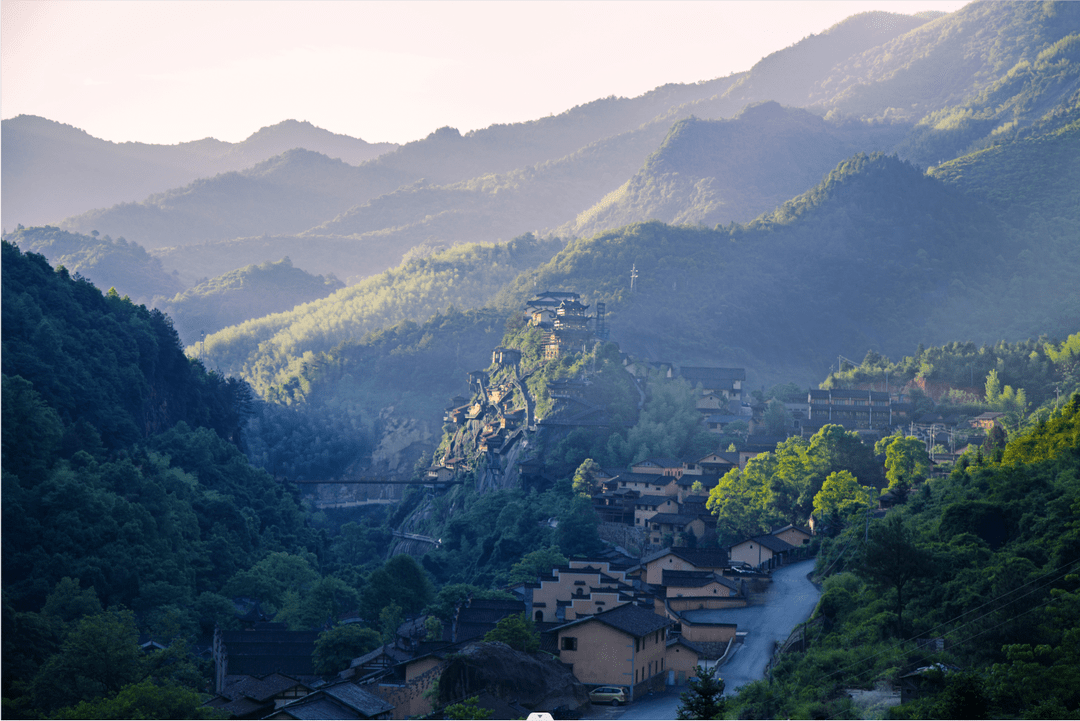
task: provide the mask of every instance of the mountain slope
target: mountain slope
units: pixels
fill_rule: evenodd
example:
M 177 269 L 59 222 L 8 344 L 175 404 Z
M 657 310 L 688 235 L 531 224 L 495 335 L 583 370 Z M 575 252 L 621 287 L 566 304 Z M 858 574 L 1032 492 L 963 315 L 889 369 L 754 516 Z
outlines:
M 135 202 L 151 194 L 185 185 L 199 178 L 243 169 L 294 148 L 304 148 L 356 165 L 397 147 L 388 143 L 370 144 L 362 140 L 335 134 L 307 123 L 290 120 L 259 130 L 240 143 L 227 143 L 210 138 L 173 145 L 158 145 L 139 143 L 115 143 L 95 138 L 80 129 L 35 116 L 23 115 L 2 121 L 3 186 L 2 213 L 5 225 L 39 225 L 123 202 Z
M 539 241 L 529 234 L 500 245 L 462 245 L 428 257 L 409 260 L 397 268 L 339 291 L 328 297 L 285 312 L 249 321 L 206 337 L 203 356 L 208 364 L 228 374 L 242 375 L 263 394 L 286 378 L 289 366 L 301 364 L 316 353 L 327 351 L 346 340 L 363 338 L 367 333 L 394 325 L 404 320 L 423 321 L 447 307 L 472 308 L 485 306 L 500 288 L 526 270 L 541 265 L 563 245 L 558 239 Z
M 151 248 L 269 233 L 296 233 L 337 214 L 352 205 L 356 196 L 371 192 L 372 182 L 381 182 L 359 168 L 314 152 L 296 149 L 288 151 L 243 171 L 227 173 L 196 181 L 188 186 L 152 196 L 141 202 L 91 212 L 65 220 L 62 227 L 82 232 L 96 229 L 126 235 Z M 391 186 L 399 181 L 390 179 Z
M 345 286 L 335 278 L 312 275 L 292 266 L 290 258 L 286 257 L 275 263 L 268 262 L 258 266 L 250 265 L 201 283 L 168 299 L 160 297 L 155 299 L 155 305 L 172 319 L 182 343 L 192 345 L 199 341 L 202 333 L 211 334 L 225 327 L 238 324 L 250 319 L 285 311 L 301 304 L 320 299 Z
M 902 117 L 916 121 L 937 110 L 964 102 L 1005 75 L 1021 61 L 1034 62 L 1038 54 L 1080 27 L 1080 6 L 1070 2 L 1024 3 L 1002 2 L 974 2 L 949 15 L 938 18 L 878 47 L 866 51 L 834 67 L 828 79 L 817 84 L 811 93 L 811 102 L 850 115 L 861 117 Z
M 708 121 L 692 119 L 676 122 L 664 141 L 632 178 L 594 207 L 582 213 L 564 232 L 585 236 L 638 221 L 657 219 L 667 222 L 714 225 L 748 221 L 813 186 L 840 161 L 858 151 L 887 150 L 904 134 L 905 126 L 869 125 L 855 122 L 837 126 L 803 110 L 784 108 L 772 101 L 748 107 L 733 119 Z
M 17 230 L 4 236 L 5 240 L 19 247 L 24 252 L 41 254 L 54 266 L 63 266 L 71 273 L 83 276 L 99 287 L 108 288 L 115 287 L 120 294 L 132 297 L 137 304 L 149 304 L 156 295 L 177 293 L 183 289 L 183 284 L 177 276 L 165 270 L 160 260 L 148 254 L 144 248 L 121 237 L 115 240 L 107 235 L 95 237 L 67 232 L 50 226 Z

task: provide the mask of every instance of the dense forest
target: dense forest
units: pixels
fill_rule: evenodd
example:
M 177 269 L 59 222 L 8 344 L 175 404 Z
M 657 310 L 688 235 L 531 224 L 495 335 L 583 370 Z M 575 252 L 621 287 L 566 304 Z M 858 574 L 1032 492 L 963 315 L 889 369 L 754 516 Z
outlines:
M 831 537 L 823 540 L 816 567 L 825 592 L 806 629 L 806 646 L 781 655 L 766 680 L 750 684 L 727 702 L 730 718 L 862 718 L 887 712 L 887 718 L 1071 718 L 1080 706 L 1080 574 L 1080 484 L 1080 395 L 1075 395 L 1048 416 L 1014 436 L 991 456 L 974 454 L 963 457 L 950 475 L 922 483 L 905 505 L 866 525 L 864 506 L 836 516 Z M 874 689 L 884 683 L 899 684 L 915 679 L 917 699 L 892 708 L 856 706 L 845 690 Z M 871 703 L 881 704 L 883 696 L 870 694 Z

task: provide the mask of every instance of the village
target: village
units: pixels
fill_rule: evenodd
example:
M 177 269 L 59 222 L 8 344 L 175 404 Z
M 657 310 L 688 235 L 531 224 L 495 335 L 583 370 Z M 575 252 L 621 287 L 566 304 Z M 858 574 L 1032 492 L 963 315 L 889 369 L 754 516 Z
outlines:
M 329 685 L 314 675 L 311 656 L 318 631 L 291 631 L 251 610 L 241 631 L 215 631 L 213 651 L 217 695 L 209 704 L 234 718 L 424 718 L 446 705 L 474 696 L 498 718 L 523 717 L 536 710 L 580 716 L 591 698 L 626 704 L 669 687 L 683 687 L 697 668 L 722 667 L 747 636 L 724 612 L 760 603 L 776 569 L 814 556 L 816 519 L 806 527 L 788 524 L 722 547 L 717 544 L 716 520 L 707 507 L 710 490 L 732 469 L 742 469 L 757 455 L 771 451 L 790 435 L 811 435 L 830 423 L 855 431 L 870 442 L 899 428 L 935 444 L 954 431 L 957 419 L 913 416 L 913 405 L 887 392 L 871 390 L 809 390 L 805 402 L 786 403 L 792 422 L 785 436 L 765 434 L 761 399 L 748 403 L 745 370 L 639 362 L 625 357 L 624 369 L 634 377 L 681 378 L 695 388 L 702 425 L 720 435 L 729 424 L 744 423 L 749 430 L 739 450 L 719 450 L 696 459 L 647 458 L 622 469 L 595 468 L 588 476 L 589 492 L 607 550 L 591 557 L 577 557 L 539 572 L 534 579 L 507 587 L 505 599 L 467 598 L 458 605 L 450 625 L 432 624 L 433 617 L 407 618 L 390 641 L 358 658 Z M 559 412 L 537 418 L 537 403 L 520 368 L 522 351 L 500 347 L 493 351 L 491 368 L 468 374 L 472 398 L 455 397 L 443 418 L 453 429 L 438 461 L 425 474 L 432 491 L 444 488 L 464 471 L 472 470 L 479 490 L 529 482 L 542 465 L 529 456 L 529 439 L 542 430 L 605 424 L 605 409 L 586 400 L 587 379 L 561 379 L 547 388 Z M 606 336 L 602 303 L 592 317 L 576 292 L 539 293 L 524 309 L 529 323 L 544 332 L 543 357 L 546 362 L 580 351 Z M 505 618 L 527 618 L 539 633 L 539 660 L 505 649 L 495 651 L 476 645 Z M 973 425 L 993 424 L 996 419 L 979 417 Z

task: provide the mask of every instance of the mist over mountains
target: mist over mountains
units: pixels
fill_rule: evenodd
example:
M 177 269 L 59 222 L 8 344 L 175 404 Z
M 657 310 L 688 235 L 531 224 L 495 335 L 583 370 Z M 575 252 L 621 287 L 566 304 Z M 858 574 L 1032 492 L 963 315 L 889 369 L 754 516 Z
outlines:
M 862 13 L 763 59 L 746 72 L 700 83 L 666 85 L 636 98 L 604 98 L 543 119 L 468 132 L 443 127 L 403 147 L 375 146 L 292 121 L 261 130 L 236 146 L 208 140 L 168 147 L 98 142 L 80 131 L 26 116 L 4 122 L 4 142 L 20 148 L 4 166 L 5 222 L 22 189 L 50 182 L 59 158 L 74 154 L 97 173 L 96 190 L 125 201 L 91 208 L 86 194 L 56 193 L 85 209 L 53 221 L 104 257 L 121 250 L 90 238 L 119 237 L 129 246 L 148 249 L 170 281 L 162 299 L 186 289 L 189 304 L 202 288 L 229 286 L 225 274 L 290 257 L 297 271 L 341 278 L 349 287 L 310 306 L 260 321 L 255 306 L 233 315 L 247 330 L 211 333 L 206 345 L 225 372 L 257 373 L 264 385 L 302 355 L 404 320 L 422 322 L 438 307 L 520 303 L 523 287 L 541 282 L 594 294 L 635 328 L 634 352 L 773 364 L 792 346 L 802 348 L 800 362 L 820 363 L 837 349 L 857 355 L 866 346 L 893 352 L 921 339 L 943 341 L 954 331 L 989 340 L 1000 334 L 989 319 L 1008 320 L 1018 337 L 1069 327 L 1071 296 L 1055 282 L 1034 282 L 1032 274 L 1056 277 L 1074 262 L 1066 239 L 1073 228 L 1077 109 L 1080 104 L 1080 11 L 1075 4 L 983 3 L 949 14 Z M 485 268 L 490 251 L 445 252 L 452 246 L 525 238 L 546 250 L 517 256 L 499 269 Z M 133 199 L 135 182 L 160 184 L 183 163 L 197 177 Z M 782 311 L 792 303 L 797 311 L 831 319 L 824 333 Z M 627 272 L 636 263 L 647 272 L 637 298 L 626 296 Z M 256 347 L 281 332 L 290 340 L 262 359 Z M 889 321 L 886 308 L 906 308 L 922 320 Z M 69 270 L 91 272 L 91 264 L 68 248 Z M 983 312 L 1006 296 L 1017 300 L 1006 315 Z M 33 247 L 59 263 L 59 250 L 38 238 Z M 668 341 L 649 333 L 683 326 L 691 325 Z M 141 286 L 135 276 L 114 283 L 120 292 Z M 645 301 L 658 279 L 667 291 Z M 123 167 L 128 186 L 110 181 Z M 914 181 L 929 166 L 935 181 Z M 878 280 L 860 292 L 852 289 L 867 278 Z M 68 172 L 70 188 L 86 179 Z M 894 164 L 874 153 L 896 154 Z

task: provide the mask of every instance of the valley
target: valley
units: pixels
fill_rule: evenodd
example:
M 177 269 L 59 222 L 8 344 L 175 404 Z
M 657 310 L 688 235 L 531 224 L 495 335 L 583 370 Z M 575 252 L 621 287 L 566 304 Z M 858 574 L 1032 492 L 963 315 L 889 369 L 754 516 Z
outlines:
M 617 685 L 634 710 L 717 663 L 728 690 L 712 713 L 729 718 L 898 718 L 1069 717 L 1077 713 L 1080 407 L 1080 4 L 983 2 L 949 13 L 859 13 L 729 76 L 594 101 L 548 117 L 462 133 L 446 126 L 408 144 L 371 143 L 292 120 L 263 128 L 237 144 L 208 139 L 171 146 L 107 142 L 55 121 L 25 115 L 3 120 L 3 715 L 30 718 L 263 718 L 281 709 L 399 718 L 484 712 L 506 719 L 538 711 L 599 717 L 588 692 Z M 797 644 L 752 627 L 764 597 L 796 627 Z M 796 609 L 780 592 L 794 571 L 821 590 Z

